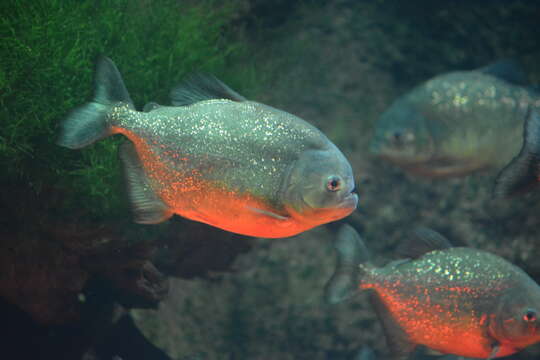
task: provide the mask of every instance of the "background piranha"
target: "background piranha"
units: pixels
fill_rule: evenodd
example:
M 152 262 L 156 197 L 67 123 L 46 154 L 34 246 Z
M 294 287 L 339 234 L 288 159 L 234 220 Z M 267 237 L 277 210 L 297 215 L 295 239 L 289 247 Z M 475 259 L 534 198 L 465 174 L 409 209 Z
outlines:
M 101 58 L 97 64 L 95 97 L 92 101 L 74 110 L 63 123 L 58 143 L 69 148 L 81 148 L 109 135 L 121 133 L 131 140 L 121 145 L 120 154 L 126 175 L 128 192 L 137 223 L 160 223 L 175 214 L 233 232 L 253 236 L 274 238 L 291 236 L 319 225 L 345 217 L 356 208 L 357 203 L 351 166 L 340 151 L 324 134 L 298 117 L 263 104 L 247 100 L 213 77 L 198 75 L 171 91 L 174 106 L 162 106 L 152 103 L 145 106 L 145 113 L 136 111 L 115 65 L 109 58 Z
M 500 62 L 487 67 L 471 71 L 459 71 L 443 74 L 430 79 L 399 98 L 382 114 L 376 125 L 374 138 L 370 146 L 372 153 L 414 174 L 433 177 L 463 176 L 479 170 L 500 169 L 510 161 L 518 152 L 522 142 L 521 137 L 524 119 L 528 106 L 540 108 L 540 94 L 526 87 L 525 77 L 513 62 Z
M 415 232 L 416 237 L 401 246 L 410 259 L 391 263 L 379 269 L 369 265 L 369 258 L 362 240 L 353 228 L 347 225 L 341 228 L 334 244 L 338 255 L 338 266 L 326 289 L 327 302 L 336 303 L 353 295 L 355 287 L 371 290 L 371 300 L 387 336 L 388 345 L 397 359 L 407 359 L 417 345 L 423 345 L 443 353 L 468 357 L 490 359 L 509 355 L 540 341 L 540 326 L 538 319 L 540 304 L 540 287 L 522 270 L 498 256 L 483 251 L 462 247 L 451 247 L 447 239 L 434 231 L 423 228 Z

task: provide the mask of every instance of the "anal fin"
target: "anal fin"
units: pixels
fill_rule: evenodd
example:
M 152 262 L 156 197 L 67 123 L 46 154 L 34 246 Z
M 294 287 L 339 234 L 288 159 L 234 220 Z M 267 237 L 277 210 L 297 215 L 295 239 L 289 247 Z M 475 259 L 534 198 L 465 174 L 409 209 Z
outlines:
M 371 292 L 370 297 L 370 301 L 380 321 L 387 340 L 387 344 L 392 354 L 392 360 L 405 360 L 409 358 L 411 354 L 415 349 L 416 345 L 409 340 L 408 336 L 398 323 L 393 318 L 390 312 L 377 293 Z
M 155 194 L 145 173 L 138 155 L 133 144 L 128 141 L 120 145 L 119 156 L 122 161 L 127 185 L 127 190 L 134 216 L 134 221 L 143 224 L 153 224 L 160 223 L 171 217 L 173 213 L 165 203 Z
M 284 221 L 289 219 L 289 217 L 283 216 L 278 214 L 271 211 L 266 210 L 249 206 L 248 205 L 248 210 L 260 214 L 279 220 Z

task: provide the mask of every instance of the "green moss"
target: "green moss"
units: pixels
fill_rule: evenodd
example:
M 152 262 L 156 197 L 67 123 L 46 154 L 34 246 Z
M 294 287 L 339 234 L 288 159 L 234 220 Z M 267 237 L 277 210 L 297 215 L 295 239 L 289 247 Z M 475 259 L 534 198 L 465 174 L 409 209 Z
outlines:
M 234 76 L 231 63 L 245 53 L 244 45 L 230 33 L 231 23 L 238 14 L 240 1 L 228 1 L 226 6 L 215 0 L 189 1 L 164 0 L 158 2 L 142 0 L 134 1 L 127 0 L 77 1 L 43 0 L 28 1 L 6 0 L 0 6 L 3 15 L 0 24 L 0 159 L 5 176 L 25 179 L 39 189 L 41 183 L 51 183 L 71 188 L 73 196 L 65 203 L 74 206 L 83 206 L 101 215 L 117 210 L 122 202 L 119 169 L 116 153 L 118 139 L 105 140 L 80 151 L 67 150 L 54 144 L 57 125 L 70 109 L 85 102 L 92 94 L 93 61 L 98 55 L 105 54 L 113 59 L 120 69 L 132 98 L 138 107 L 151 100 L 166 102 L 168 90 L 188 72 L 195 70 L 209 71 L 225 78 Z M 237 71 L 235 86 L 240 87 L 252 81 L 252 71 L 248 70 L 245 77 Z

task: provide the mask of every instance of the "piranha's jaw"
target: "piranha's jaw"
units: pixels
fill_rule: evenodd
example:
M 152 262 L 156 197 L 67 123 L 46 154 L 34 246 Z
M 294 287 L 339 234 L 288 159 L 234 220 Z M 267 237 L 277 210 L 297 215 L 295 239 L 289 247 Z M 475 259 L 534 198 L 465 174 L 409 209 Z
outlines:
M 502 344 L 507 346 L 507 347 L 515 349 L 515 352 L 517 352 L 528 347 L 537 343 L 540 342 L 540 334 L 537 329 L 534 334 L 532 334 L 529 336 L 519 339 L 513 339 L 510 341 L 505 340 L 507 339 L 502 339 L 501 342 Z
M 351 212 L 355 210 L 358 204 L 358 196 L 355 192 L 351 192 L 346 196 L 337 208 L 347 209 Z
M 344 197 L 340 203 L 335 206 L 327 208 L 316 208 L 306 207 L 299 211 L 289 207 L 287 208 L 287 212 L 293 217 L 299 221 L 308 224 L 312 227 L 339 220 L 348 216 L 354 211 L 355 211 L 358 203 L 358 195 L 354 192 L 350 192 Z

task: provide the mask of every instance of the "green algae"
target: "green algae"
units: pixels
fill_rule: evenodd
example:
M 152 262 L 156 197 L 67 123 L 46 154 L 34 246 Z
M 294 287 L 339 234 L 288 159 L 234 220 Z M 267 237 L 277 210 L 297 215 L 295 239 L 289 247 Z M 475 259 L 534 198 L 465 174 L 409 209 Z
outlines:
M 84 207 L 99 217 L 124 209 L 120 171 L 116 153 L 119 137 L 105 140 L 80 151 L 65 149 L 55 145 L 58 124 L 71 109 L 87 101 L 92 95 L 92 81 L 95 58 L 102 54 L 111 57 L 119 67 L 131 96 L 139 109 L 147 102 L 156 100 L 166 103 L 168 90 L 187 73 L 196 70 L 211 72 L 225 79 L 235 77 L 233 85 L 240 90 L 253 80 L 253 71 L 248 64 L 242 71 L 231 64 L 239 57 L 245 56 L 246 50 L 232 24 L 241 9 L 241 1 L 229 1 L 224 5 L 218 1 L 183 1 L 167 0 L 156 2 L 143 0 L 133 1 L 125 0 L 77 1 L 44 0 L 28 1 L 6 0 L 0 6 L 3 16 L 0 21 L 0 160 L 4 177 L 27 183 L 39 192 L 44 184 L 52 184 L 69 190 L 65 200 L 65 207 Z

